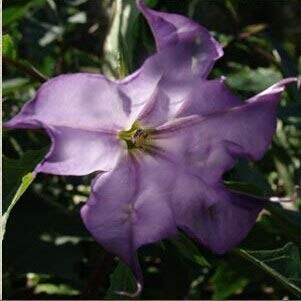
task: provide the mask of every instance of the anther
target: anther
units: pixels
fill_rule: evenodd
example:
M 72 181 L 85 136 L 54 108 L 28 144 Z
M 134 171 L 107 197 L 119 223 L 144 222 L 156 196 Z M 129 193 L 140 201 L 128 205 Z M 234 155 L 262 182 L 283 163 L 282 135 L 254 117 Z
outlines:
M 144 143 L 148 136 L 148 134 L 143 130 L 139 128 L 139 129 L 136 130 L 132 136 L 132 143 L 138 147 L 142 147 Z

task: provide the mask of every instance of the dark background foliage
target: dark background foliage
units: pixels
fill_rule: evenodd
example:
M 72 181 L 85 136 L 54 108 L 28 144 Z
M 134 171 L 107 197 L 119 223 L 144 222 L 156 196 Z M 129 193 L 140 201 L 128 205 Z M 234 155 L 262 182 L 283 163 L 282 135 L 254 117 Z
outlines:
M 43 80 L 66 72 L 100 72 L 112 77 L 120 77 L 137 69 L 146 57 L 154 51 L 154 42 L 146 22 L 136 9 L 133 1 L 124 1 L 119 8 L 116 1 L 84 0 L 6 0 L 3 4 L 3 117 L 5 121 L 15 115 L 25 102 L 32 97 Z M 79 210 L 89 194 L 89 184 L 92 177 L 60 177 L 40 174 L 20 199 L 10 213 L 3 242 L 3 291 L 5 299 L 115 299 L 120 298 L 113 291 L 134 288 L 132 276 L 127 268 L 94 241 L 84 227 L 80 219 Z M 182 234 L 177 238 L 144 247 L 138 252 L 145 276 L 145 288 L 140 299 L 264 299 L 298 298 L 301 266 L 299 253 L 300 223 L 300 199 L 293 202 L 267 208 L 248 237 L 239 248 L 221 257 L 215 256 L 194 243 Z M 224 46 L 225 55 L 216 65 L 210 77 L 226 76 L 228 86 L 244 99 L 258 92 L 284 77 L 300 74 L 300 42 L 301 38 L 300 17 L 300 1 L 189 0 L 148 0 L 147 4 L 159 10 L 179 13 L 190 17 L 208 28 Z M 240 161 L 234 169 L 225 176 L 228 186 L 262 196 L 291 196 L 294 192 L 294 186 L 300 182 L 301 116 L 301 100 L 296 88 L 291 86 L 285 94 L 279 108 L 279 119 L 277 131 L 271 148 L 262 160 L 256 164 Z M 8 131 L 3 130 L 3 212 L 7 210 L 24 175 L 28 174 L 47 151 L 50 141 L 43 131 L 21 130 Z M 119 27 L 115 23 L 121 16 L 123 21 Z

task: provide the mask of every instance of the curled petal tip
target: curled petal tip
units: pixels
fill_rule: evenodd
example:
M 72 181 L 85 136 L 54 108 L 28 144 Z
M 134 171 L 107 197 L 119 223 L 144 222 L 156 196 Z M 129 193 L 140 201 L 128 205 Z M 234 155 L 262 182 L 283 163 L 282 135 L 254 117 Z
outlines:
M 293 203 L 297 201 L 299 194 L 300 190 L 300 186 L 295 184 L 293 192 L 290 196 L 286 197 L 271 197 L 270 196 L 269 201 L 279 203 Z
M 141 283 L 139 282 L 137 282 L 137 289 L 136 291 L 132 293 L 124 291 L 116 291 L 116 294 L 123 296 L 129 297 L 132 298 L 138 297 L 142 291 L 143 287 Z

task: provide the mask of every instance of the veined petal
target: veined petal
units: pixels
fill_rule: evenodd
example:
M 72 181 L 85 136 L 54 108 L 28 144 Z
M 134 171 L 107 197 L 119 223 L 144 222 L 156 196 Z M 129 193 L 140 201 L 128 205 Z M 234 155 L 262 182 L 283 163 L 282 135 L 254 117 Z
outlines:
M 185 46 L 179 45 L 156 54 L 147 59 L 140 69 L 132 75 L 118 82 L 119 88 L 130 100 L 132 117 L 139 115 L 157 90 L 161 91 L 169 98 L 168 113 L 168 118 L 172 118 L 179 115 L 179 117 L 186 116 L 192 111 L 197 108 L 194 114 L 211 112 L 215 109 L 225 109 L 237 102 L 234 95 L 229 92 L 224 85 L 221 80 L 207 81 L 195 76 L 191 72 L 191 65 L 190 58 L 185 57 Z M 221 94 L 226 91 L 225 95 Z
M 242 104 L 242 101 L 236 96 L 225 86 L 223 77 L 218 79 L 210 80 L 198 80 L 191 89 L 183 102 L 177 112 L 176 117 L 183 117 L 193 115 L 199 115 L 203 116 L 234 107 Z
M 274 84 L 265 90 L 258 94 L 247 100 L 247 102 L 251 103 L 259 101 L 262 101 L 269 102 L 269 101 L 278 103 L 280 99 L 281 94 L 285 89 L 287 85 L 292 83 L 296 83 L 300 81 L 300 78 L 294 77 L 290 77 L 292 78 L 287 78 L 280 81 Z
M 84 222 L 87 228 L 99 243 L 103 245 L 105 249 L 117 255 L 125 261 L 133 270 L 137 278 L 138 283 L 142 284 L 142 276 L 136 253 L 136 251 L 141 245 L 157 241 L 164 238 L 172 236 L 176 234 L 176 226 L 173 217 L 172 208 L 170 204 L 170 190 L 173 178 L 170 170 L 163 160 L 147 155 L 138 154 L 121 157 L 118 166 L 113 171 L 103 174 L 96 178 L 92 186 L 92 193 L 87 203 L 82 209 L 81 214 Z
M 157 53 L 146 60 L 140 68 L 132 74 L 123 79 L 115 81 L 119 84 L 119 87 L 123 92 L 132 102 L 132 107 L 135 112 L 139 111 L 144 104 L 147 99 L 149 99 L 156 89 L 163 75 L 164 71 L 160 65 L 160 57 Z
M 189 54 L 194 66 L 193 66 L 192 71 L 202 77 L 207 77 L 215 61 L 223 55 L 223 51 L 221 47 L 205 28 L 183 16 L 175 14 L 158 12 L 145 6 L 142 0 L 137 0 L 137 6 L 146 18 L 154 35 L 157 46 L 159 52 L 167 48 L 181 44 L 187 46 L 186 49 L 187 54 Z
M 155 127 L 163 124 L 168 120 L 169 114 L 169 105 L 170 101 L 169 98 L 164 92 L 157 88 L 154 92 L 152 96 L 146 102 L 142 110 L 139 114 L 137 118 L 137 119 L 141 124 L 142 126 L 147 127 Z
M 121 90 L 127 95 L 131 102 L 132 112 L 134 115 L 139 113 L 158 87 L 170 98 L 169 107 L 169 117 L 174 117 L 177 112 L 182 106 L 184 102 L 189 102 L 191 97 L 195 98 L 194 91 L 201 91 L 202 87 L 200 83 L 200 78 L 206 78 L 214 63 L 222 54 L 221 48 L 207 30 L 189 19 L 175 14 L 161 13 L 150 9 L 145 6 L 142 1 L 137 1 L 137 5 L 148 20 L 156 39 L 159 51 L 145 61 L 141 68 L 131 75 L 122 80 L 117 81 Z
M 186 96 L 188 95 L 192 87 L 192 82 L 196 82 L 190 71 L 186 68 L 187 66 L 185 58 L 178 60 L 178 56 L 181 56 L 182 46 L 173 48 L 173 50 L 167 50 L 162 53 L 157 53 L 146 60 L 140 69 L 133 74 L 124 79 L 117 82 L 121 91 L 127 96 L 131 103 L 131 113 L 133 118 L 141 113 L 147 105 L 148 101 L 152 99 L 155 92 L 159 90 L 169 97 L 168 117 L 172 117 L 178 109 Z
M 190 166 L 209 184 L 219 183 L 224 172 L 232 167 L 236 158 L 245 157 L 254 160 L 259 160 L 268 148 L 270 144 L 276 128 L 276 111 L 281 93 L 284 89 L 285 85 L 297 81 L 296 77 L 279 82 L 241 105 L 202 117 L 198 116 L 192 116 L 171 121 L 170 123 L 157 128 L 157 132 L 153 137 L 158 147 L 168 153 L 170 157 L 174 156 L 178 162 L 181 160 L 183 165 Z
M 217 254 L 222 254 L 235 247 L 245 238 L 255 223 L 258 215 L 263 207 L 264 202 L 259 199 L 250 196 L 227 191 L 222 188 L 214 189 L 208 186 L 204 194 L 197 197 L 187 194 L 178 196 L 176 192 L 173 201 L 179 210 L 175 211 L 177 224 L 179 228 L 183 229 L 186 233 L 195 239 L 200 243 Z M 205 200 L 201 198 L 209 198 Z
M 113 169 L 121 153 L 126 151 L 124 146 L 121 141 L 117 139 L 117 134 L 114 132 L 91 131 L 75 129 L 68 127 L 53 127 L 44 125 L 44 127 L 51 138 L 52 145 L 48 154 L 42 162 L 36 167 L 35 171 L 38 172 L 61 175 L 76 175 L 74 176 L 85 175 L 97 171 L 107 171 Z

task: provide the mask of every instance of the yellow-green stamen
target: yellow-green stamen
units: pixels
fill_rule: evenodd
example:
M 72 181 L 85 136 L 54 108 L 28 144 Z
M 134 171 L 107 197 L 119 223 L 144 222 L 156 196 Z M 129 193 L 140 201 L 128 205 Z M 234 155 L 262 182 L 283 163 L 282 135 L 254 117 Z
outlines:
M 144 148 L 147 144 L 150 137 L 150 130 L 141 128 L 141 127 L 137 121 L 135 121 L 129 130 L 124 131 L 120 131 L 118 134 L 119 139 L 126 141 L 128 148 L 129 149 Z

